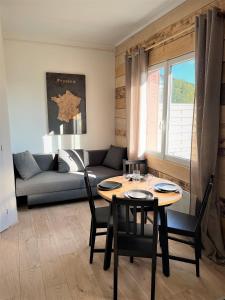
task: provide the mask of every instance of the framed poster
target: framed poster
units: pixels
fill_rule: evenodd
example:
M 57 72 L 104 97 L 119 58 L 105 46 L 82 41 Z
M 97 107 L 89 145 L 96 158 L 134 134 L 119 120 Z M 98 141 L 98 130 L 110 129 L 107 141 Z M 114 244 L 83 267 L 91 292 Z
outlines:
M 49 133 L 56 134 L 84 134 L 87 132 L 86 121 L 86 106 L 85 75 L 74 74 L 52 73 L 47 72 L 46 75 L 47 97 L 48 119 Z

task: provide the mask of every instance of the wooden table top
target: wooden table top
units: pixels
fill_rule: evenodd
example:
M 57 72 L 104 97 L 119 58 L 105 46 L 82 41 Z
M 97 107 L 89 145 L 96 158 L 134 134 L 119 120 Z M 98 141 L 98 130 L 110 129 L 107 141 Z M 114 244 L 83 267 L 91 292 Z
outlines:
M 159 202 L 159 206 L 163 206 L 170 205 L 177 202 L 178 201 L 182 198 L 182 190 L 179 186 L 179 192 L 163 193 L 156 192 L 154 189 L 154 185 L 157 183 L 167 182 L 168 183 L 172 183 L 172 182 L 165 179 L 160 178 L 152 176 L 150 177 L 145 181 L 129 181 L 123 176 L 116 176 L 118 177 L 114 177 L 106 179 L 106 181 L 113 181 L 122 183 L 122 187 L 118 189 L 116 189 L 109 191 L 103 191 L 98 189 L 97 191 L 100 196 L 106 200 L 110 202 L 112 201 L 112 196 L 115 195 L 119 197 L 124 197 L 124 193 L 132 189 L 141 189 L 150 191 L 154 196 L 155 197 L 157 197 Z

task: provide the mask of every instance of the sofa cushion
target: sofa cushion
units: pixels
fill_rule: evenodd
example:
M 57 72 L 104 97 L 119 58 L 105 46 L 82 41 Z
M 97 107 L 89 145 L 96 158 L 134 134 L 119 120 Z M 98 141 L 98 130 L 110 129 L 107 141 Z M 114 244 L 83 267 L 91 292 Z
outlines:
M 111 145 L 110 149 L 109 149 L 103 162 L 103 164 L 104 166 L 118 170 L 122 169 L 122 163 L 124 158 L 125 160 L 126 156 L 126 148 L 120 147 L 115 146 Z
M 101 181 L 111 177 L 120 176 L 124 173 L 123 172 L 122 170 L 117 170 L 103 166 L 93 166 L 91 167 L 87 167 L 87 168 L 89 175 L 90 182 L 91 186 L 95 186 Z
M 84 188 L 83 172 L 71 173 L 60 173 L 56 171 L 45 171 L 25 181 L 20 178 L 16 178 L 16 195 L 19 196 L 36 194 L 43 193 L 48 193 L 60 191 L 73 190 L 81 188 Z
M 60 173 L 56 171 L 45 171 L 25 181 L 20 178 L 16 178 L 16 195 L 19 196 L 38 194 L 49 193 L 61 191 L 73 190 L 83 188 L 85 188 L 84 177 L 83 172 L 67 173 Z M 91 186 L 94 188 L 100 182 L 110 177 L 119 176 L 123 173 L 121 170 L 116 170 L 102 166 L 95 166 L 91 167 L 87 167 L 89 175 Z
M 88 155 L 88 159 L 87 166 L 97 166 L 102 165 L 103 161 L 105 158 L 108 150 L 87 150 Z
M 54 168 L 54 155 L 52 154 L 33 154 L 33 156 L 39 167 L 42 171 L 44 171 L 53 170 Z
M 36 161 L 33 156 L 29 151 L 25 151 L 25 152 L 18 153 L 13 155 L 13 158 L 14 164 L 18 172 L 22 179 L 26 180 L 32 177 L 37 174 L 41 173 L 42 172 Z
M 71 173 L 81 171 L 85 170 L 84 169 L 84 150 L 82 149 L 77 149 L 71 150 L 73 149 L 70 149 L 66 150 L 59 150 L 58 159 L 58 171 L 62 173 L 67 173 L 67 172 Z

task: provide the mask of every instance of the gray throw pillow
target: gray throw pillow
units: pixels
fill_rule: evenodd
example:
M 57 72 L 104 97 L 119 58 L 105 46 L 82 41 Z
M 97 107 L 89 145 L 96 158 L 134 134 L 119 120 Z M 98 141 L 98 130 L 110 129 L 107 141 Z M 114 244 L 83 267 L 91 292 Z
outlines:
M 38 165 L 42 171 L 44 171 L 53 170 L 54 168 L 54 155 L 52 154 L 33 154 L 33 156 Z
M 127 155 L 127 149 L 122 147 L 119 147 L 111 145 L 110 149 L 109 149 L 103 162 L 103 164 L 104 166 L 118 170 L 122 169 L 122 165 L 123 159 L 125 159 Z
M 106 150 L 88 150 L 87 153 L 88 158 L 87 165 L 88 166 L 97 166 L 102 165 L 103 161 L 105 158 L 108 151 L 108 149 Z
M 63 173 L 71 173 L 76 172 L 83 171 L 85 166 L 84 161 L 84 150 L 82 149 L 77 149 L 71 150 L 73 149 L 69 149 L 67 150 L 59 150 L 58 157 L 58 172 Z
M 38 165 L 33 156 L 29 151 L 24 151 L 26 152 L 18 153 L 13 155 L 14 164 L 20 176 L 25 180 L 26 180 L 32 177 L 37 174 L 41 173 L 42 172 Z

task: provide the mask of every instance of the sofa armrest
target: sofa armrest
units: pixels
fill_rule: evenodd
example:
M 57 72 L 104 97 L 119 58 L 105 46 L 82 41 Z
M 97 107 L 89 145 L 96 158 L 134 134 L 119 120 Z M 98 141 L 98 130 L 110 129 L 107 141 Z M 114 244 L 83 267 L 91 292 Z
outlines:
M 102 164 L 105 158 L 108 151 L 108 149 L 103 149 L 105 150 L 89 150 L 87 151 L 88 155 L 88 159 L 86 167 L 87 166 L 97 166 Z

